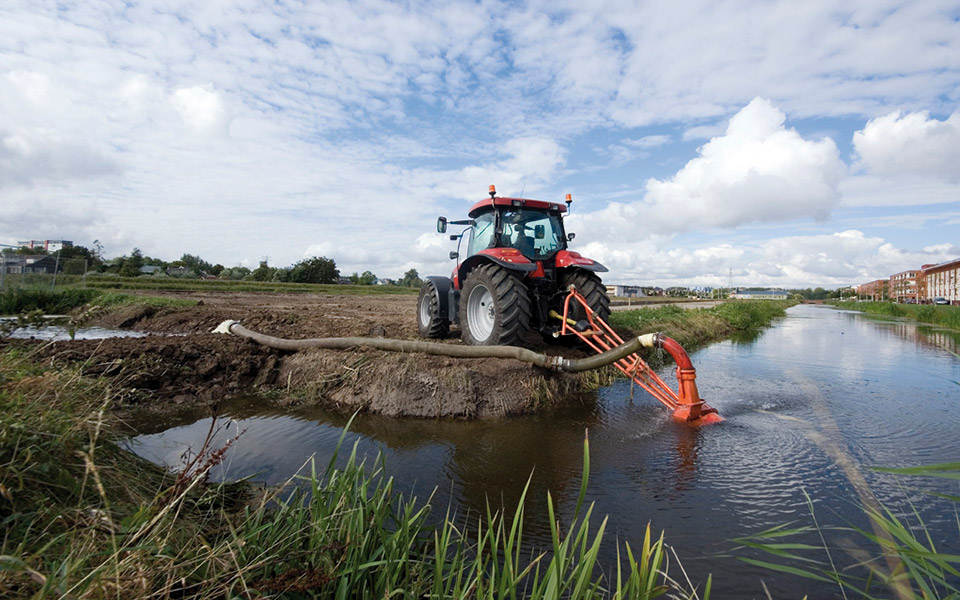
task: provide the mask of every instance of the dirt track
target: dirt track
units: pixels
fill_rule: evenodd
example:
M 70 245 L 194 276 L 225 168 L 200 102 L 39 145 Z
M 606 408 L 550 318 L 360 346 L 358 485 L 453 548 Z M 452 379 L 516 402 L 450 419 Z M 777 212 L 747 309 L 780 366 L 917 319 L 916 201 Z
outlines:
M 321 404 L 352 412 L 358 409 L 393 416 L 479 418 L 523 414 L 577 397 L 583 381 L 581 376 L 553 373 L 511 360 L 476 360 L 371 351 L 311 351 L 294 354 L 279 352 L 233 336 L 207 333 L 225 319 L 239 320 L 247 327 L 273 336 L 295 338 L 363 336 L 418 339 L 415 320 L 416 296 L 348 296 L 244 293 L 166 293 L 161 295 L 199 300 L 198 306 L 171 308 L 128 306 L 98 316 L 97 325 L 156 333 L 149 337 L 57 342 L 38 350 L 41 358 L 52 362 L 82 364 L 85 373 L 115 380 L 123 405 L 160 406 L 190 403 L 213 404 L 225 397 L 257 391 L 282 404 Z M 561 350 L 544 346 L 533 334 L 529 342 L 539 350 L 554 353 Z M 455 331 L 447 343 L 460 343 Z

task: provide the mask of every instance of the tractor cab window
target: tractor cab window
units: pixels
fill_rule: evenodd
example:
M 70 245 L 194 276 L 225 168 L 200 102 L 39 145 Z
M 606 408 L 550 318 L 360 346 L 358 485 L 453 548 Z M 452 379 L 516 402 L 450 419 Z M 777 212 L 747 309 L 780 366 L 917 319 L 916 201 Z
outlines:
M 467 256 L 471 256 L 480 251 L 494 246 L 495 240 L 495 223 L 494 214 L 492 211 L 477 216 L 474 220 L 475 224 L 472 226 L 472 230 L 468 245 Z
M 551 255 L 564 247 L 562 229 L 559 215 L 551 214 L 540 211 L 526 210 L 505 210 L 501 212 L 502 232 L 500 239 L 500 246 L 517 248 L 526 257 L 531 260 L 541 260 Z

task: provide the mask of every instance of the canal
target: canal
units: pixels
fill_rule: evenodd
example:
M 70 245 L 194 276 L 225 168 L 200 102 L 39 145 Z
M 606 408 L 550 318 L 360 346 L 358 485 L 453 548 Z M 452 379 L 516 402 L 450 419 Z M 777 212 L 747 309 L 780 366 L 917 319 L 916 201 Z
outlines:
M 661 405 L 637 389 L 631 402 L 629 382 L 621 381 L 567 407 L 535 416 L 488 422 L 401 420 L 360 415 L 348 435 L 371 460 L 380 451 L 400 490 L 425 498 L 432 493 L 436 513 L 484 511 L 487 502 L 512 508 L 530 477 L 527 534 L 532 545 L 550 546 L 544 499 L 548 490 L 568 518 L 579 492 L 584 434 L 589 431 L 592 471 L 587 499 L 596 503 L 595 514 L 610 516 L 604 562 L 612 567 L 618 539 L 639 547 L 648 521 L 656 531 L 664 530 L 691 581 L 702 581 L 712 572 L 715 597 L 765 597 L 764 585 L 773 597 L 840 597 L 837 587 L 775 572 L 746 563 L 737 557 L 772 559 L 755 551 L 737 550 L 732 540 L 784 524 L 820 527 L 797 541 L 819 546 L 821 533 L 839 564 L 853 562 L 839 547 L 855 543 L 874 553 L 862 538 L 841 527 L 870 528 L 860 506 L 875 499 L 916 525 L 918 514 L 940 552 L 960 553 L 956 504 L 928 492 L 959 495 L 957 481 L 908 478 L 875 471 L 870 467 L 903 467 L 960 461 L 960 337 L 954 332 L 819 306 L 801 305 L 754 339 L 718 342 L 693 354 L 701 393 L 727 420 L 722 424 L 695 430 L 672 422 Z M 324 464 L 345 426 L 346 417 L 316 409 L 288 411 L 264 410 L 251 399 L 229 405 L 218 435 L 224 440 L 246 430 L 213 475 L 226 480 L 247 477 L 272 485 L 288 479 L 313 454 Z M 186 448 L 199 448 L 210 425 L 209 418 L 185 412 L 164 423 L 151 422 L 130 443 L 131 449 L 152 461 L 176 467 Z M 807 556 L 826 562 L 825 553 L 807 552 Z M 671 576 L 683 577 L 672 560 Z

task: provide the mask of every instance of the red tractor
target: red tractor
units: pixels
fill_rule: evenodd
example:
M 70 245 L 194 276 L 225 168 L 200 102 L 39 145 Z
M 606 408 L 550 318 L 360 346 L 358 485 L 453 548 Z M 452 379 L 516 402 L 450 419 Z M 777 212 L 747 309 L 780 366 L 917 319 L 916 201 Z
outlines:
M 463 225 L 467 228 L 449 238 L 458 241 L 458 250 L 449 255 L 458 262 L 451 277 L 428 276 L 419 294 L 417 317 L 420 335 L 427 338 L 439 338 L 448 335 L 450 323 L 459 324 L 463 341 L 471 345 L 521 345 L 528 330 L 536 329 L 548 340 L 557 339 L 561 330 L 564 299 L 572 283 L 600 319 L 606 320 L 609 315 L 609 300 L 604 286 L 596 273 L 608 271 L 603 265 L 567 249 L 567 244 L 575 235 L 564 232 L 563 217 L 572 202 L 568 193 L 565 204 L 528 199 L 499 197 L 491 184 L 488 199 L 480 200 L 469 210 L 469 220 L 449 221 L 441 216 L 436 224 L 438 232 L 445 233 L 448 225 Z M 584 307 L 578 307 L 568 316 L 577 322 L 587 316 Z

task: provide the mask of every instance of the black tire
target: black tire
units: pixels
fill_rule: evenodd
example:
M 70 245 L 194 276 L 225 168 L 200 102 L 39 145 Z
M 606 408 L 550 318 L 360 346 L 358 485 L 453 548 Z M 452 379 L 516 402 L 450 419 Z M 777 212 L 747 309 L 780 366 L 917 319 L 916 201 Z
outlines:
M 586 300 L 591 309 L 604 321 L 608 321 L 610 314 L 610 302 L 604 285 L 599 277 L 592 272 L 581 269 L 574 269 L 565 271 L 561 276 L 561 291 L 564 297 L 569 293 L 569 285 L 574 285 L 576 289 Z M 569 317 L 578 321 L 587 317 L 586 312 L 580 303 L 571 301 Z
M 531 304 L 527 288 L 520 278 L 508 270 L 493 264 L 484 264 L 472 270 L 467 277 L 461 291 L 459 309 L 462 340 L 469 345 L 520 345 L 530 327 L 531 317 Z
M 417 321 L 419 333 L 423 338 L 442 338 L 448 336 L 450 321 L 439 316 L 439 308 L 440 302 L 439 293 L 435 284 L 428 280 L 421 286 L 417 307 Z

